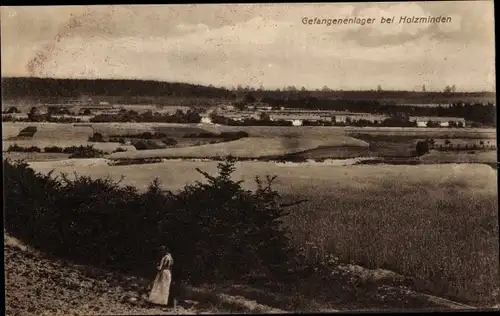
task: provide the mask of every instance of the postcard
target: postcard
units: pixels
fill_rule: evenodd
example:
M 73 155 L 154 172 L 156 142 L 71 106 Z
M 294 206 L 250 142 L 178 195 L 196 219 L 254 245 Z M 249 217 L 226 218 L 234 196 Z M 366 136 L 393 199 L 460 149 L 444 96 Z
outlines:
M 423 1 L 415 2 L 379 2 L 139 5 L 1 6 L 2 141 L 3 145 L 5 293 L 6 315 L 39 315 L 292 313 L 497 310 L 500 304 L 494 13 L 493 1 Z

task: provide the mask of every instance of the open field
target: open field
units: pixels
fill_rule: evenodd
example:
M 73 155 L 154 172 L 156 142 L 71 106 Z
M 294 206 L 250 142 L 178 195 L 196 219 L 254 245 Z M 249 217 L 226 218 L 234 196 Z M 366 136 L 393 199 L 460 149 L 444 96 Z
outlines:
M 104 135 L 125 134 L 135 134 L 148 131 L 153 132 L 176 133 L 182 135 L 189 133 L 207 132 L 207 130 L 195 124 L 158 123 L 58 123 L 36 122 L 4 122 L 2 125 L 3 139 L 17 135 L 23 128 L 30 126 L 36 126 L 38 129 L 37 136 L 41 138 L 57 139 L 61 138 L 75 140 L 86 140 L 95 131 Z
M 76 127 L 70 124 L 27 122 L 6 123 L 6 122 L 2 124 L 2 131 L 4 140 L 18 135 L 21 130 L 29 126 L 36 126 L 38 130 L 33 137 L 34 140 L 57 141 L 65 141 L 69 142 L 74 141 L 87 141 L 89 136 L 92 135 L 93 131 L 91 127 L 83 126 Z
M 56 146 L 62 148 L 74 146 L 84 146 L 91 145 L 95 148 L 110 153 L 118 148 L 125 148 L 128 152 L 137 151 L 135 147 L 131 145 L 127 145 L 121 144 L 117 142 L 98 142 L 76 141 L 71 141 L 59 140 L 55 141 L 43 140 L 3 140 L 3 151 L 7 151 L 10 146 L 16 144 L 22 147 L 29 147 L 34 146 L 38 147 L 42 150 L 46 147 Z
M 293 232 L 291 236 L 297 246 L 303 247 L 311 258 L 333 253 L 344 261 L 357 263 L 369 267 L 384 267 L 425 281 L 420 285 L 434 293 L 469 302 L 480 304 L 497 299 L 499 279 L 498 263 L 498 217 L 496 173 L 492 168 L 484 165 L 465 164 L 405 166 L 394 166 L 390 165 L 338 167 L 318 164 L 280 164 L 260 162 L 238 162 L 234 180 L 246 180 L 245 187 L 256 188 L 250 180 L 256 175 L 274 174 L 278 176 L 275 187 L 288 200 L 309 199 L 307 203 L 294 207 L 287 221 Z M 34 169 L 45 173 L 55 168 L 57 172 L 88 174 L 95 178 L 110 176 L 116 179 L 125 174 L 123 182 L 144 189 L 153 178 L 159 177 L 166 189 L 176 190 L 196 180 L 202 181 L 203 177 L 195 171 L 196 166 L 210 173 L 216 172 L 216 162 L 171 161 L 155 164 L 109 167 L 103 159 L 81 159 L 72 161 L 31 163 Z
M 496 129 L 492 128 L 416 128 L 410 127 L 406 128 L 388 127 L 345 127 L 346 133 L 355 137 L 360 134 L 375 136 L 408 136 L 420 138 L 465 138 L 488 139 L 496 139 Z
M 469 146 L 469 147 L 473 146 L 477 146 L 477 148 L 493 146 L 496 146 L 496 139 L 491 139 L 487 138 L 483 139 L 475 139 L 465 138 L 467 139 L 455 138 L 448 139 L 438 138 L 440 139 L 435 139 L 435 146 L 447 146 L 446 141 L 448 140 L 450 145 L 454 146 L 454 147 L 458 146 L 462 147 Z
M 127 151 L 136 151 L 135 147 L 118 143 L 88 142 L 88 138 L 95 132 L 99 132 L 105 136 L 116 135 L 127 135 L 145 132 L 162 132 L 174 137 L 181 137 L 187 134 L 205 132 L 207 131 L 191 125 L 173 124 L 115 123 L 104 123 L 92 124 L 93 127 L 83 124 L 36 123 L 18 122 L 15 123 L 2 123 L 2 129 L 3 151 L 7 150 L 10 145 L 17 144 L 24 147 L 36 146 L 42 149 L 49 146 L 68 147 L 73 146 L 92 145 L 96 148 L 107 152 L 111 152 L 119 147 L 127 149 Z M 29 126 L 36 126 L 38 130 L 32 138 L 16 138 L 20 131 Z M 180 145 L 195 144 L 194 140 L 187 140 Z
M 319 135 L 326 136 L 338 134 L 345 134 L 355 137 L 359 134 L 390 136 L 407 136 L 428 138 L 477 138 L 496 139 L 496 129 L 492 128 L 424 128 L 372 127 L 350 127 L 328 126 L 294 126 L 290 127 L 270 126 L 228 126 L 208 124 L 198 124 L 202 127 L 211 131 L 246 131 L 252 136 L 276 136 L 299 135 Z
M 498 299 L 499 272 L 498 267 L 498 210 L 495 171 L 488 166 L 472 165 L 427 165 L 414 167 L 406 166 L 376 166 L 372 169 L 357 169 L 358 172 L 349 172 L 351 180 L 323 180 L 321 185 L 314 187 L 293 179 L 295 191 L 286 195 L 294 199 L 309 198 L 310 202 L 292 211 L 289 224 L 294 232 L 292 236 L 299 245 L 304 245 L 312 257 L 333 253 L 343 260 L 357 263 L 367 267 L 381 267 L 423 280 L 422 287 L 436 294 L 480 304 L 489 299 Z
M 430 152 L 418 158 L 420 161 L 427 162 L 438 161 L 442 163 L 495 163 L 498 161 L 497 156 L 497 151 L 493 150 L 477 151 L 470 151 L 453 152 L 439 151 L 431 150 Z
M 287 138 L 283 137 L 279 138 L 250 137 L 228 142 L 189 147 L 145 150 L 133 152 L 115 153 L 108 156 L 109 159 L 124 158 L 143 158 L 166 157 L 183 157 L 198 158 L 221 157 L 229 155 L 236 157 L 253 157 L 280 156 L 286 154 L 294 153 L 316 148 L 320 146 L 350 146 L 367 148 L 368 144 L 360 140 L 353 138 L 339 135 L 329 140 L 302 137 L 294 138 Z
M 438 146 L 449 140 L 453 146 L 458 144 L 462 146 L 476 144 L 479 148 L 482 141 L 487 147 L 496 144 L 496 133 L 494 129 L 403 128 L 303 127 L 235 127 L 204 124 L 142 123 L 95 123 L 90 126 L 85 124 L 31 123 L 18 122 L 20 123 L 4 123 L 2 127 L 3 131 L 4 151 L 10 145 L 15 143 L 21 146 L 33 146 L 44 147 L 53 145 L 61 147 L 86 145 L 90 144 L 87 140 L 95 131 L 107 136 L 129 135 L 145 132 L 160 132 L 177 139 L 178 143 L 175 147 L 183 147 L 183 149 L 173 148 L 135 153 L 133 158 L 144 157 L 211 157 L 231 154 L 242 157 L 255 157 L 271 155 L 294 154 L 299 158 L 314 159 L 341 159 L 359 157 L 412 157 L 415 153 L 415 143 L 428 137 L 433 138 Z M 204 139 L 186 139 L 182 137 L 188 134 L 207 132 L 207 131 L 216 133 L 232 131 L 247 131 L 255 139 L 215 145 Z M 109 152 L 119 147 L 127 147 L 128 153 L 121 153 L 111 157 L 116 158 L 128 157 L 135 148 L 131 146 L 124 146 L 117 143 L 93 143 L 96 148 Z M 20 130 L 28 126 L 38 126 L 38 131 L 32 139 L 5 140 L 16 136 Z M 483 154 L 477 157 L 470 156 L 472 161 L 481 162 Z M 362 141 L 370 144 L 369 150 Z
M 48 153 L 40 152 L 42 153 L 34 152 L 3 152 L 3 159 L 9 159 L 15 161 L 20 160 L 24 160 L 32 162 L 43 161 L 66 160 L 71 154 L 61 153 Z
M 382 127 L 378 128 L 372 127 L 358 127 L 308 126 L 290 127 L 268 126 L 227 126 L 208 124 L 145 123 L 90 123 L 77 127 L 79 123 L 72 124 L 58 123 L 42 123 L 20 122 L 12 123 L 6 122 L 2 124 L 3 138 L 16 135 L 23 128 L 29 126 L 42 126 L 45 128 L 67 133 L 74 128 L 81 132 L 92 133 L 92 128 L 87 125 L 92 124 L 95 131 L 105 134 L 118 133 L 135 133 L 147 131 L 155 131 L 169 133 L 194 133 L 202 131 L 220 132 L 239 131 L 246 131 L 252 136 L 258 136 L 271 137 L 297 135 L 318 136 L 322 136 L 326 137 L 338 134 L 347 134 L 354 137 L 358 134 L 366 134 L 375 136 L 379 135 L 384 136 L 409 136 L 421 138 L 465 138 L 488 139 L 496 139 L 496 129 L 490 128 L 398 128 Z
M 113 108 L 124 109 L 128 111 L 131 110 L 141 113 L 149 111 L 163 113 L 175 113 L 177 110 L 186 111 L 190 109 L 190 107 L 186 106 L 168 106 L 144 104 L 145 105 L 135 104 L 115 104 L 114 103 Z
M 318 160 L 327 159 L 346 159 L 362 157 L 373 157 L 377 155 L 369 147 L 355 146 L 320 146 L 320 147 L 300 152 L 294 153 L 286 156 L 292 159 L 297 158 Z

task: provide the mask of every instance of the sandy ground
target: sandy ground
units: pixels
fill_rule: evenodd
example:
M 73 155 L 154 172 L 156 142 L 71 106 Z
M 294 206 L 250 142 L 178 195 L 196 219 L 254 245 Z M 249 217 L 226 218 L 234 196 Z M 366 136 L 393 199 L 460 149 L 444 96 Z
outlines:
M 137 297 L 137 285 L 132 281 L 122 280 L 118 283 L 119 277 L 107 275 L 104 271 L 93 271 L 94 276 L 89 276 L 89 270 L 84 267 L 75 265 L 59 260 L 53 260 L 42 254 L 31 250 L 11 240 L 4 246 L 5 262 L 6 298 L 6 315 L 14 316 L 39 315 L 85 315 L 108 314 L 157 314 L 190 313 L 180 306 L 175 312 L 172 308 L 162 308 L 150 307 L 140 301 Z

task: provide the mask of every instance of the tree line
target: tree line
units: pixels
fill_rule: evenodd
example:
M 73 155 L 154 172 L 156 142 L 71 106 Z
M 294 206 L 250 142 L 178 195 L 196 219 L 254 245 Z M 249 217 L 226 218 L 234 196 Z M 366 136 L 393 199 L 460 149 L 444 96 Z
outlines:
M 132 100 L 150 97 L 162 98 L 167 96 L 220 98 L 230 100 L 242 97 L 246 93 L 252 93 L 259 99 L 267 98 L 284 99 L 308 98 L 366 100 L 374 100 L 391 102 L 397 100 L 415 100 L 421 103 L 440 103 L 474 100 L 469 102 L 495 102 L 495 92 L 457 92 L 451 87 L 446 87 L 443 92 L 413 91 L 399 91 L 383 90 L 379 86 L 378 90 L 359 91 L 337 90 L 325 87 L 313 91 L 303 88 L 298 89 L 293 86 L 288 86 L 281 89 L 272 90 L 261 87 L 257 89 L 248 86 L 244 87 L 240 85 L 232 90 L 221 87 L 207 86 L 183 83 L 140 80 L 88 79 L 63 79 L 20 77 L 4 77 L 2 81 L 3 99 L 30 98 L 44 98 L 48 99 L 67 98 L 77 98 L 83 95 L 92 96 L 124 96 Z
M 94 96 L 127 96 L 131 97 L 144 96 L 154 96 L 158 97 L 171 96 L 212 97 L 233 98 L 233 93 L 226 89 L 185 83 L 167 82 L 138 80 L 86 79 L 65 79 L 14 77 L 2 78 L 2 91 L 4 98 L 34 98 L 77 98 L 83 95 Z

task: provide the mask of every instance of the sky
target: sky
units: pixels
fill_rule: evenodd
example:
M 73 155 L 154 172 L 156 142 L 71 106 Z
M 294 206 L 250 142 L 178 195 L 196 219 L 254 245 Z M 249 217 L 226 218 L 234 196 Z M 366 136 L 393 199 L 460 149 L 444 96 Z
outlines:
M 387 90 L 421 90 L 424 84 L 428 91 L 441 91 L 448 85 L 455 85 L 458 91 L 495 91 L 495 58 L 493 1 L 430 1 L 422 2 L 308 4 L 233 4 L 159 5 L 89 6 L 1 7 L 1 76 L 28 76 L 62 78 L 103 78 L 161 80 L 230 87 L 238 85 L 275 89 L 293 85 L 298 88 L 316 89 L 326 86 L 332 89 L 355 90 L 376 89 L 378 85 Z M 303 24 L 303 18 L 333 19 L 350 17 L 375 18 L 375 23 L 369 24 L 329 25 Z M 444 16 L 453 18 L 451 23 L 434 23 L 398 24 L 400 16 Z M 380 24 L 381 17 L 396 17 L 393 24 Z

